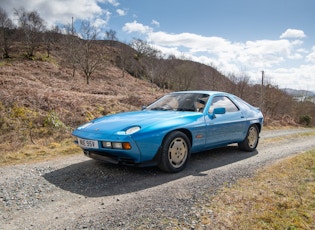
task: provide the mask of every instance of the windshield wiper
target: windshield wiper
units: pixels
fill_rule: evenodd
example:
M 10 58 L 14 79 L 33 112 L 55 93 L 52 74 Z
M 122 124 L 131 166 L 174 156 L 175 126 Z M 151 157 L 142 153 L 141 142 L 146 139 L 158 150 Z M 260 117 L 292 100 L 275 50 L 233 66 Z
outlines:
M 196 111 L 194 109 L 184 108 L 178 108 L 177 111 Z
M 172 110 L 174 109 L 162 107 L 156 107 L 149 110 L 154 110 L 167 111 Z

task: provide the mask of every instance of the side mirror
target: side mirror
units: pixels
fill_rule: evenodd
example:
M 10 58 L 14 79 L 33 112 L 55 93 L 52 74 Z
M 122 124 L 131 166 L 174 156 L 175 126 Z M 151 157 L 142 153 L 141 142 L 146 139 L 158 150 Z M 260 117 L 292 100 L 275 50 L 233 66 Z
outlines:
M 147 107 L 148 106 L 143 106 L 142 105 L 141 110 L 145 110 Z
M 209 116 L 211 116 L 211 120 L 212 119 L 216 118 L 216 114 L 225 114 L 226 113 L 226 109 L 222 107 L 223 108 L 214 108 L 212 115 Z

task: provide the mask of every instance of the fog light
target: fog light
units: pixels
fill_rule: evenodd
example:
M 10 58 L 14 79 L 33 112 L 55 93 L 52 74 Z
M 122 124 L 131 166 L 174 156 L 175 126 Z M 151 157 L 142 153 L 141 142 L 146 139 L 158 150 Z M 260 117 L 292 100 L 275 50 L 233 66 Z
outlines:
M 112 144 L 112 148 L 118 149 L 122 149 L 123 147 L 121 142 L 113 142 Z

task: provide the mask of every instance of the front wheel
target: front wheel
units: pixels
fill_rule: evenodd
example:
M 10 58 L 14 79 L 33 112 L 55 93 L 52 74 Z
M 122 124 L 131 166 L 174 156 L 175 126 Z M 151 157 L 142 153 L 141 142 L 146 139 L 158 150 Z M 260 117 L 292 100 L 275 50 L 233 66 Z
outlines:
M 162 143 L 161 150 L 160 161 L 158 165 L 159 168 L 164 171 L 169 172 L 178 172 L 184 169 L 190 157 L 190 142 L 187 136 L 183 133 L 179 131 L 174 131 L 166 136 Z
M 238 143 L 240 150 L 251 152 L 255 150 L 258 144 L 259 138 L 259 131 L 256 125 L 254 124 L 249 127 L 246 137 L 242 142 Z

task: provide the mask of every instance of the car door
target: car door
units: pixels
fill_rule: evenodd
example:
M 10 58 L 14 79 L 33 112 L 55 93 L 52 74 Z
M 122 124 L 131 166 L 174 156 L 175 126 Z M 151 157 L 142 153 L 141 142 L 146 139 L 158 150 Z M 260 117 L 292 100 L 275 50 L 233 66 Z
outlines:
M 217 146 L 230 143 L 237 142 L 242 140 L 244 131 L 246 128 L 246 120 L 244 115 L 240 109 L 236 105 L 228 96 L 223 95 L 221 96 L 216 96 L 212 98 L 210 106 L 208 110 L 208 113 L 205 120 L 206 120 L 207 137 L 206 140 L 207 146 Z M 213 114 L 214 108 L 225 108 L 225 114 Z

